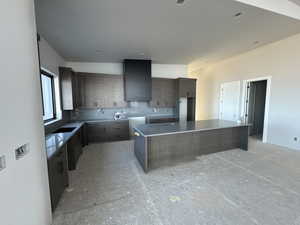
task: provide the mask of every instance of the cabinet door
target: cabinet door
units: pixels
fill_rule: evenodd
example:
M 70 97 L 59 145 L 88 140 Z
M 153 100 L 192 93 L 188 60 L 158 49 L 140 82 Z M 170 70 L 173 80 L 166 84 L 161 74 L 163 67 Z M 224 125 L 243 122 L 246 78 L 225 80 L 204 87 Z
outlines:
M 196 80 L 194 79 L 180 78 L 178 79 L 179 85 L 179 97 L 196 97 Z
M 75 170 L 76 168 L 77 163 L 79 158 L 82 153 L 81 136 L 81 134 L 79 130 L 71 139 L 68 143 L 68 160 L 69 170 Z
M 87 125 L 87 132 L 88 142 L 103 142 L 107 141 L 107 136 L 106 127 L 105 123 L 92 123 Z
M 129 122 L 127 121 L 114 121 L 116 122 L 111 122 L 106 124 L 107 128 L 107 131 L 108 141 L 115 141 L 128 140 L 129 138 Z
M 87 125 L 85 124 L 84 124 L 81 129 L 81 144 L 83 148 L 85 146 L 88 145 L 87 129 Z
M 67 68 L 61 67 L 59 68 L 60 74 L 60 83 L 61 87 L 62 107 L 63 110 L 74 110 L 75 108 L 75 97 L 73 92 L 74 92 L 75 85 L 74 80 L 74 76 L 73 72 L 71 68 Z
M 196 80 L 194 79 L 190 79 L 188 83 L 188 90 L 187 97 L 191 97 L 195 98 L 196 96 Z
M 52 158 L 48 160 L 48 167 L 49 185 L 50 189 L 51 201 L 52 210 L 54 211 L 57 206 L 62 194 L 63 193 L 66 186 L 68 186 L 68 174 L 66 150 L 66 146 L 65 146 L 60 149 L 58 153 L 55 154 Z
M 152 91 L 151 66 L 151 60 L 125 60 L 124 63 L 124 76 L 125 96 L 125 100 L 128 101 L 151 101 L 152 95 L 151 93 Z
M 177 99 L 176 90 L 176 80 L 174 79 L 157 78 L 153 78 L 152 81 L 152 99 L 149 106 L 158 108 L 162 107 L 175 107 L 176 105 L 176 97 Z
M 74 109 L 78 108 L 82 106 L 82 99 L 81 86 L 83 81 L 82 77 L 81 77 L 76 73 L 72 71 L 72 87 L 73 103 L 73 107 Z

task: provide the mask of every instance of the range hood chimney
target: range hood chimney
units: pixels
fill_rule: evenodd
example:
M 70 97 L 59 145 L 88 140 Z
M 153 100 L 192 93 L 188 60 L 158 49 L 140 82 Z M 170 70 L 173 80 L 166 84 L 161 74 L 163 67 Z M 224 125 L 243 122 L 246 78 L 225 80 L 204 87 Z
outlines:
M 152 67 L 151 63 L 153 61 L 149 60 L 124 59 L 124 81 L 125 101 L 134 102 L 144 102 L 151 101 L 152 97 L 152 72 L 151 67 Z

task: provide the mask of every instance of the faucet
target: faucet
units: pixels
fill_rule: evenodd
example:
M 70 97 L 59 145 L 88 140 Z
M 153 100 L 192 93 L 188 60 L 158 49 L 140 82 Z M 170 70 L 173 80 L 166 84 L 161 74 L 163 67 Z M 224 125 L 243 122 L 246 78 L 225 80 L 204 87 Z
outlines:
M 102 108 L 98 108 L 97 110 L 98 114 L 100 111 L 103 115 L 104 113 L 104 109 Z

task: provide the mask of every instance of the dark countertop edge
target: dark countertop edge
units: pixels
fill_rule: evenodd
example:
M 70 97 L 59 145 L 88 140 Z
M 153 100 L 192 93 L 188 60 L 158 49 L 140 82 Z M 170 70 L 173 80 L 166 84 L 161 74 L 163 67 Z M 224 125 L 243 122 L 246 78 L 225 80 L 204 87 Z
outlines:
M 239 127 L 248 127 L 251 125 L 249 124 L 240 124 L 242 125 L 231 126 L 227 126 L 216 128 L 207 128 L 199 129 L 184 131 L 171 132 L 165 133 L 156 134 L 146 135 L 140 130 L 137 128 L 133 128 L 145 137 L 149 137 L 164 136 L 176 134 L 187 133 L 192 133 L 200 131 L 205 131 L 214 130 L 225 129 Z
M 58 147 L 59 146 L 56 146 L 56 150 L 50 155 L 47 154 L 48 149 L 46 145 L 45 148 L 46 148 L 47 160 L 49 160 L 50 159 L 57 154 L 60 149 L 67 144 L 68 141 L 75 135 L 78 130 L 80 130 L 85 123 L 83 122 L 72 122 L 65 124 L 59 128 L 75 127 L 76 125 L 76 128 L 71 132 L 66 132 L 70 134 L 65 138 L 62 140 L 62 144 Z M 46 140 L 52 136 L 53 136 L 57 135 L 55 133 L 51 133 L 45 136 Z

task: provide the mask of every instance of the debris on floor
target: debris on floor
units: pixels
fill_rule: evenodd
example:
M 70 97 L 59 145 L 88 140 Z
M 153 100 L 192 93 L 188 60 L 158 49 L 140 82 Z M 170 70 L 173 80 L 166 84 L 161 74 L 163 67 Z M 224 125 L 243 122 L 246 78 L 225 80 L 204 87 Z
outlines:
M 171 196 L 170 195 L 169 200 L 174 203 L 182 201 L 181 200 L 181 198 L 177 196 Z

